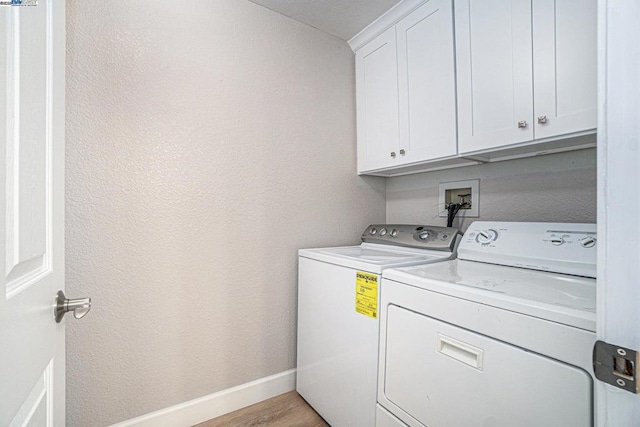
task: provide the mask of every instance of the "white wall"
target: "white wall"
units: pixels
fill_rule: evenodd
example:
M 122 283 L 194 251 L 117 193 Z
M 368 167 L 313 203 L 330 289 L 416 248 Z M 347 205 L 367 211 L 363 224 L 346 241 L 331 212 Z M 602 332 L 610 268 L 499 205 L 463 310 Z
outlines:
M 244 0 L 192 0 L 187 2 L 68 0 L 67 89 L 67 295 L 93 297 L 93 310 L 83 321 L 67 320 L 67 425 L 101 427 L 291 368 L 295 366 L 296 252 L 298 248 L 355 243 L 366 224 L 385 221 L 385 181 L 379 178 L 357 178 L 355 156 L 354 59 L 347 43 Z
M 457 218 L 453 224 L 463 230 L 476 220 L 563 222 L 596 222 L 596 153 L 594 149 L 576 151 L 433 172 L 390 178 L 387 183 L 387 223 L 420 223 L 446 225 L 446 218 L 439 218 L 438 213 L 445 208 L 438 204 L 439 183 L 459 180 L 480 179 L 480 195 L 479 218 Z

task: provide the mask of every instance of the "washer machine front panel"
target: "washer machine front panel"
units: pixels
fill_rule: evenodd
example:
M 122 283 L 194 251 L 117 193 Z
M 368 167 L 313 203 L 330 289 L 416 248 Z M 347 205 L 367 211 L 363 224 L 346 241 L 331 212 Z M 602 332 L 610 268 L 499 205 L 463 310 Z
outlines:
M 297 392 L 331 425 L 345 425 L 365 427 L 374 425 L 376 399 L 379 319 L 363 315 L 355 311 L 355 271 L 349 268 L 316 261 L 300 257 L 299 263 L 299 288 L 297 360 Z

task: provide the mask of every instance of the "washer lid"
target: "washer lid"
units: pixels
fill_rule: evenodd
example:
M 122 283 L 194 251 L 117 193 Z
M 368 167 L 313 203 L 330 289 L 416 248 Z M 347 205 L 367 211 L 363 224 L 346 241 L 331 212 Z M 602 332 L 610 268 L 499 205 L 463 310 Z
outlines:
M 595 279 L 483 263 L 458 259 L 433 265 L 419 266 L 388 270 L 384 271 L 384 277 L 399 282 L 437 292 L 481 303 L 588 330 L 595 331 L 596 283 Z
M 453 258 L 453 253 L 434 250 L 415 249 L 398 247 L 388 245 L 365 243 L 358 246 L 339 247 L 312 249 L 303 249 L 298 252 L 300 256 L 342 266 L 380 274 L 384 268 L 398 267 L 444 261 Z

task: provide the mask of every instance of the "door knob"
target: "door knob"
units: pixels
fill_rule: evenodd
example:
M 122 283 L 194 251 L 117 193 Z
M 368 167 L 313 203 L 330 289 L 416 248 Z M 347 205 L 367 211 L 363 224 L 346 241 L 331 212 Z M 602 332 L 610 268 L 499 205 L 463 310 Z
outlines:
M 91 298 L 67 299 L 62 291 L 58 291 L 55 301 L 54 316 L 57 323 L 60 323 L 67 312 L 73 312 L 74 318 L 80 319 L 86 315 L 90 311 L 91 305 Z

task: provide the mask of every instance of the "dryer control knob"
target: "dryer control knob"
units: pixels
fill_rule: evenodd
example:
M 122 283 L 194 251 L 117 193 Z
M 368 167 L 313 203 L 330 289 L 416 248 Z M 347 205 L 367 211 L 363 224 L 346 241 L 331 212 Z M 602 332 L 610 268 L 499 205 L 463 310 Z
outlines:
M 582 247 L 589 248 L 595 246 L 597 240 L 593 237 L 588 237 L 581 239 L 579 242 Z
M 392 238 L 393 237 L 396 237 L 398 235 L 398 231 L 397 229 L 393 229 L 390 234 Z
M 476 241 L 481 244 L 486 245 L 494 241 L 498 238 L 498 232 L 492 229 L 487 229 L 489 230 L 483 230 L 478 233 L 476 237 Z
M 387 229 L 385 228 L 381 228 L 379 232 L 380 237 L 381 236 L 385 236 L 387 233 Z
M 418 237 L 419 237 L 420 240 L 427 240 L 429 237 L 429 233 L 427 232 L 423 232 L 421 233 L 420 233 Z
M 563 237 L 555 237 L 551 239 L 551 243 L 556 246 L 559 246 L 565 243 L 565 241 Z

